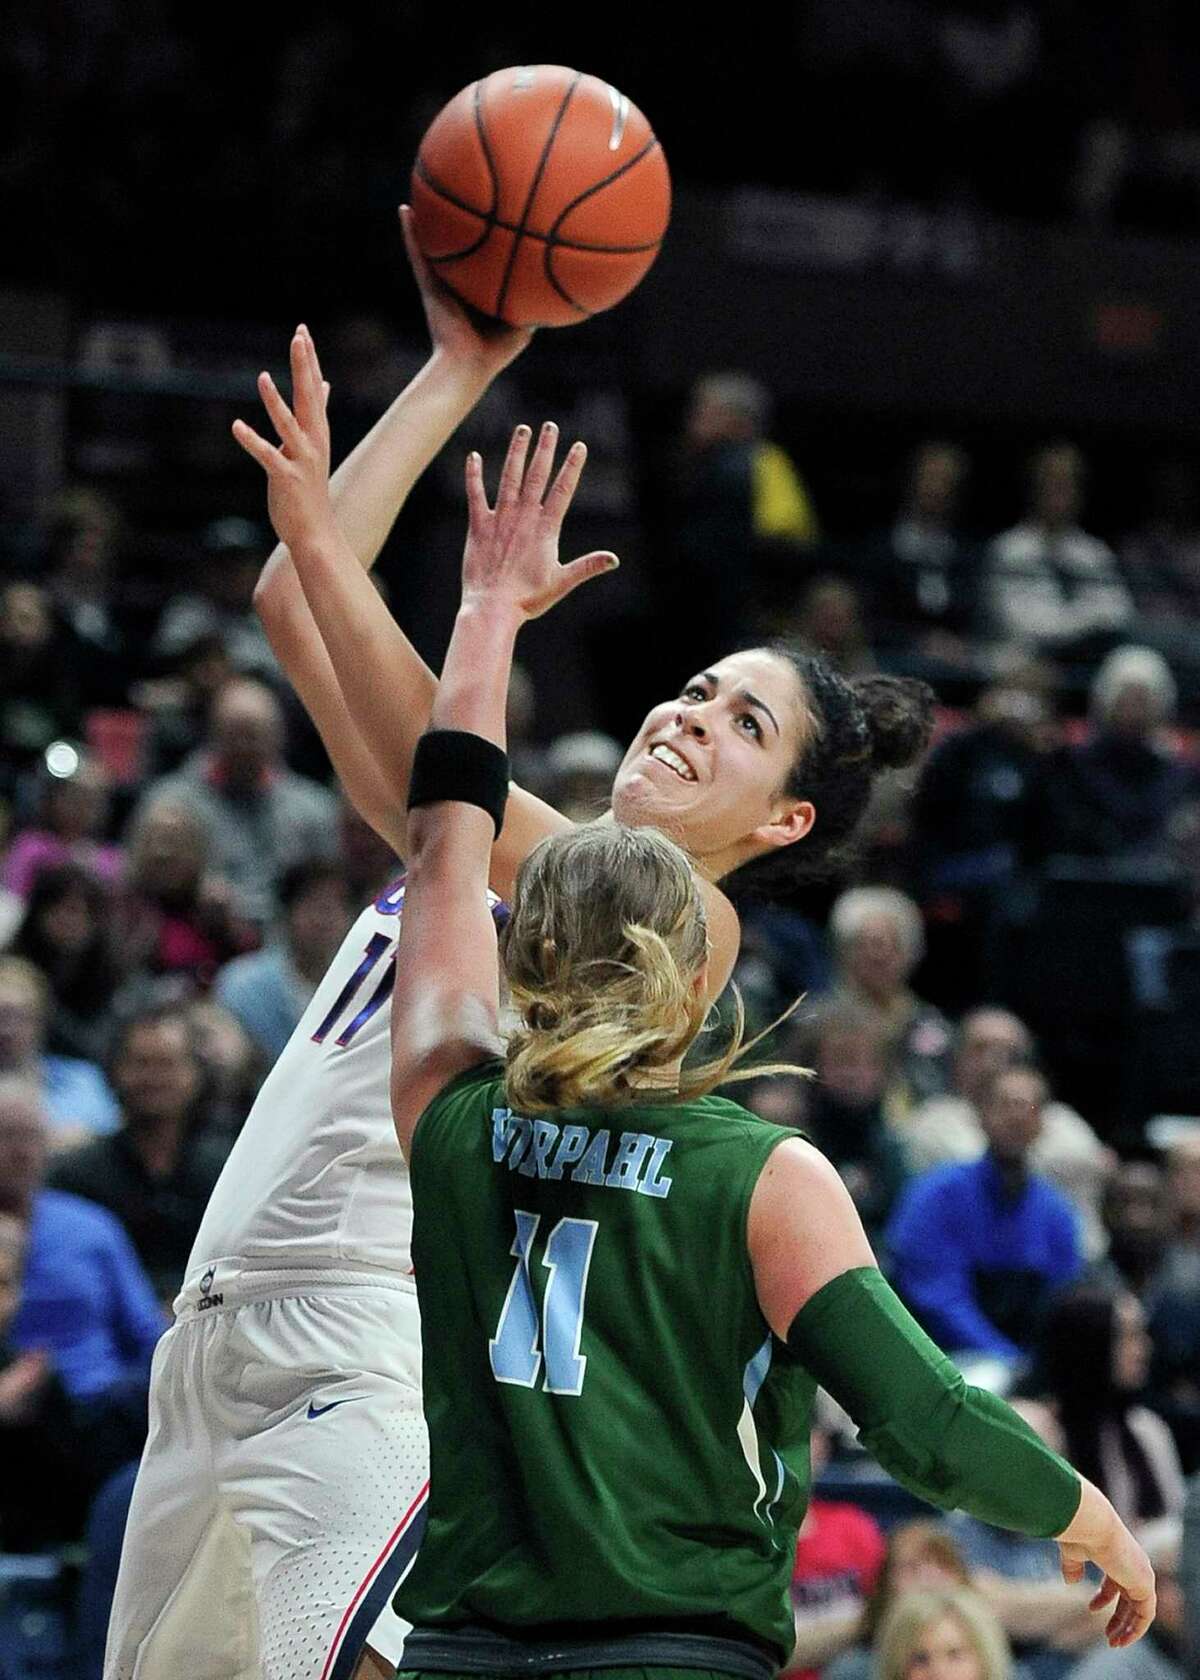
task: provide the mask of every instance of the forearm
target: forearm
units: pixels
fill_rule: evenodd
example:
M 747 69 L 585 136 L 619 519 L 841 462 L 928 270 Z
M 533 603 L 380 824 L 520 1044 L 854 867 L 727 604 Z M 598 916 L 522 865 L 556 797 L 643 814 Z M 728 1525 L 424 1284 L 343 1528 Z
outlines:
M 839 1605 L 829 1609 L 795 1614 L 795 1645 L 785 1672 L 821 1668 L 856 1642 L 862 1623 L 862 1604 L 857 1603 L 849 1605 Z
M 1058 1536 L 1079 1515 L 1081 1480 L 1063 1460 L 1049 1450 L 1015 1412 L 994 1396 L 971 1386 L 914 1321 L 877 1271 L 863 1267 L 841 1274 L 814 1295 L 796 1317 L 787 1344 L 855 1421 L 864 1445 L 897 1481 L 941 1509 L 960 1508 L 995 1525 L 1042 1537 Z

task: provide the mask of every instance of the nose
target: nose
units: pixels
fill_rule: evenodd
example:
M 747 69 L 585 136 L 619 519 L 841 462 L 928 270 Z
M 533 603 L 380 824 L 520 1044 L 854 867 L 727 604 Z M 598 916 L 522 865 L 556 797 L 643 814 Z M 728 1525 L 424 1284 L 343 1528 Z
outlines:
M 701 741 L 707 741 L 709 733 L 708 726 L 702 705 L 681 707 L 676 718 L 677 727 L 683 732 Z

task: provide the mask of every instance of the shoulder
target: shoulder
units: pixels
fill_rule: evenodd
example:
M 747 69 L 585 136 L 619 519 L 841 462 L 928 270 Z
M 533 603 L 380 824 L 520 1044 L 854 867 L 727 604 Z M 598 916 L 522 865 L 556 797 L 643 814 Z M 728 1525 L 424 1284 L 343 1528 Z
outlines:
M 274 946 L 263 950 L 252 952 L 233 958 L 222 966 L 215 980 L 214 989 L 219 996 L 235 993 L 243 993 L 268 981 L 274 981 L 282 975 L 285 963 L 284 953 Z
M 84 1196 L 88 1192 L 77 1187 L 105 1180 L 110 1175 L 113 1156 L 111 1138 L 94 1139 L 62 1154 L 52 1161 L 47 1180 L 48 1186 L 53 1190 L 61 1190 Z
M 69 1191 L 49 1188 L 43 1190 L 38 1197 L 32 1234 L 35 1241 L 39 1236 L 56 1244 L 64 1238 L 104 1245 L 124 1246 L 124 1233 L 119 1221 L 110 1212 L 84 1197 Z
M 415 1135 L 416 1140 L 430 1141 L 440 1123 L 469 1120 L 472 1124 L 482 1115 L 495 1107 L 506 1108 L 503 1062 L 497 1058 L 487 1058 L 460 1073 L 449 1081 L 432 1097 L 420 1116 Z

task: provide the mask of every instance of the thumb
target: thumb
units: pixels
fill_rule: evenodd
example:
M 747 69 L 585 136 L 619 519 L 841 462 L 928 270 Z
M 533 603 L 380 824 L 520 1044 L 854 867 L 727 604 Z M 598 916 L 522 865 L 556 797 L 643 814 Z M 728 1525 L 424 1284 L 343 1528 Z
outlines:
M 559 592 L 557 598 L 561 599 L 583 583 L 617 569 L 620 563 L 618 557 L 610 551 L 595 551 L 562 566 Z

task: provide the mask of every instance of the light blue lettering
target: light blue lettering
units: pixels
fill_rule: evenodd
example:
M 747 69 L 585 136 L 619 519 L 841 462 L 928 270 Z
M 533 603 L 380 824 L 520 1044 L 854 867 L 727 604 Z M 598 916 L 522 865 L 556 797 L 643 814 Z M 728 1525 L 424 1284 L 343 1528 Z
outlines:
M 614 1161 L 605 1181 L 607 1187 L 634 1190 L 637 1186 L 638 1175 L 645 1159 L 655 1140 L 648 1134 L 624 1132 L 621 1136 Z
M 492 1110 L 492 1150 L 494 1163 L 498 1163 L 502 1161 L 512 1138 L 512 1112 L 506 1108 L 497 1108 Z
M 510 1170 L 518 1167 L 528 1148 L 532 1135 L 532 1123 L 527 1117 L 514 1113 L 511 1118 L 509 1131 L 514 1140 L 508 1155 L 507 1163 Z
M 526 1176 L 544 1178 L 549 1174 L 546 1157 L 559 1135 L 559 1126 L 545 1120 L 538 1119 L 533 1121 L 532 1144 L 521 1163 L 518 1171 Z
M 595 1133 L 591 1143 L 577 1166 L 573 1168 L 570 1177 L 573 1182 L 602 1186 L 605 1182 L 607 1152 L 610 1144 L 610 1132 L 606 1129 L 601 1129 Z
M 588 1128 L 575 1124 L 567 1124 L 562 1129 L 561 1139 L 553 1160 L 546 1175 L 547 1179 L 558 1180 L 562 1178 L 564 1168 L 579 1160 L 587 1145 L 590 1135 Z
M 673 1183 L 672 1178 L 662 1178 L 658 1176 L 663 1162 L 672 1147 L 673 1140 L 661 1138 L 653 1139 L 653 1150 L 644 1175 L 636 1187 L 638 1193 L 661 1198 L 668 1196 Z

